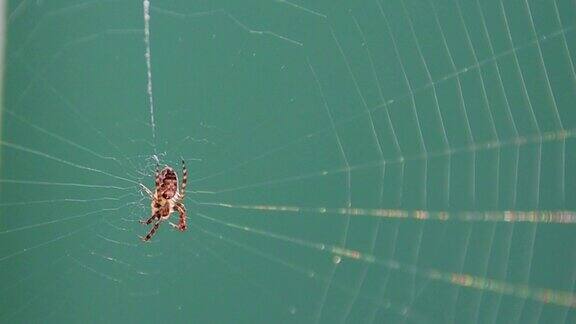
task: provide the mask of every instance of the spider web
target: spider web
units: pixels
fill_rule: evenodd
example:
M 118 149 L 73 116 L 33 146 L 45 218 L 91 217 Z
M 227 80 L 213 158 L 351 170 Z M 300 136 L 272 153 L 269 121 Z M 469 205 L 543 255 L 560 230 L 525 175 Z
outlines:
M 456 323 L 471 322 L 574 322 L 576 269 L 574 184 L 576 75 L 574 66 L 576 5 L 569 0 L 459 1 L 360 1 L 350 6 L 327 1 L 147 1 L 22 1 L 8 3 L 0 192 L 0 267 L 3 322 L 62 322 L 87 318 L 98 321 L 299 322 L 321 323 L 344 322 Z M 137 222 L 149 216 L 149 201 L 139 184 L 152 188 L 155 164 L 169 164 L 178 170 L 181 156 L 187 163 L 190 175 L 186 204 L 189 215 L 189 231 L 180 234 L 164 223 L 149 245 L 138 240 L 150 229 Z

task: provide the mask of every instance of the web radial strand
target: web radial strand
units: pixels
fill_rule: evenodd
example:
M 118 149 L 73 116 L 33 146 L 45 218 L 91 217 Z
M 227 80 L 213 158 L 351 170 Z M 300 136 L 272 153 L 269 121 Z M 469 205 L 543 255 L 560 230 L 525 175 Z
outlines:
M 156 143 L 156 127 L 155 118 L 154 101 L 153 94 L 152 75 L 151 56 L 150 33 L 150 0 L 143 0 L 143 9 L 144 31 L 145 52 L 145 56 L 147 81 L 147 88 L 146 88 L 148 97 L 150 114 L 150 119 L 152 135 L 152 142 L 155 156 L 157 154 Z

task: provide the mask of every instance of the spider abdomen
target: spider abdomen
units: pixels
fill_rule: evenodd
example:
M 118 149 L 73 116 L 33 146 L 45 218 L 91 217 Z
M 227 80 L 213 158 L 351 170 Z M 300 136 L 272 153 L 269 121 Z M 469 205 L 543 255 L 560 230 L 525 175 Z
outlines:
M 178 189 L 178 178 L 176 173 L 173 169 L 169 167 L 165 167 L 160 173 L 159 177 L 160 185 L 158 189 L 158 194 L 165 199 L 171 199 L 177 193 Z

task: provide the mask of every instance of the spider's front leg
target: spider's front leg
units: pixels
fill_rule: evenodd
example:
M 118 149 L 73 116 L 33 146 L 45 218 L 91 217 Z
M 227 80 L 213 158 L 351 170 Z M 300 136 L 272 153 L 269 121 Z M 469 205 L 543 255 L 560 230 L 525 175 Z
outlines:
M 150 240 L 155 234 L 158 229 L 161 222 L 161 220 L 158 220 L 154 225 L 148 234 L 144 237 L 142 237 L 142 240 L 145 241 L 145 242 Z
M 176 203 L 173 209 L 179 213 L 179 221 L 178 225 L 175 224 L 171 222 L 170 221 L 170 225 L 180 231 L 184 231 L 187 229 L 186 218 L 187 220 L 186 214 L 186 210 L 184 206 L 180 203 Z
M 146 224 L 147 225 L 151 224 L 154 219 L 158 218 L 159 221 L 160 219 L 160 217 L 158 212 L 154 213 L 153 213 L 151 217 L 146 220 L 147 221 L 142 220 L 138 221 L 142 224 Z
M 153 194 L 146 186 L 141 183 L 139 183 L 139 184 L 143 190 L 147 193 L 150 199 L 153 199 Z

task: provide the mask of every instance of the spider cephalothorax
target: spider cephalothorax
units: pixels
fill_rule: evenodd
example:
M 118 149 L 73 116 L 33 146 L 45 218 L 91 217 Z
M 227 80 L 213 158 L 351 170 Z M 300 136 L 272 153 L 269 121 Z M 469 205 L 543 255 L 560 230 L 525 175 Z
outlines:
M 178 186 L 178 178 L 176 173 L 171 167 L 167 166 L 160 171 L 156 168 L 155 185 L 155 190 L 153 194 L 149 189 L 142 185 L 151 198 L 151 204 L 152 216 L 145 221 L 140 222 L 148 225 L 154 222 L 153 226 L 149 233 L 141 239 L 145 241 L 150 240 L 157 230 L 161 222 L 168 220 L 172 212 L 177 211 L 179 214 L 179 224 L 170 223 L 173 227 L 181 231 L 185 231 L 187 227 L 186 222 L 186 210 L 183 203 L 187 181 L 187 171 L 184 160 L 182 160 L 183 176 L 180 188 Z

